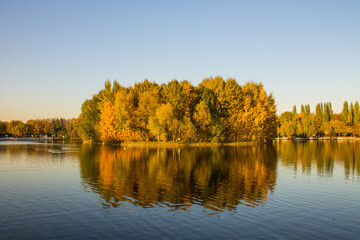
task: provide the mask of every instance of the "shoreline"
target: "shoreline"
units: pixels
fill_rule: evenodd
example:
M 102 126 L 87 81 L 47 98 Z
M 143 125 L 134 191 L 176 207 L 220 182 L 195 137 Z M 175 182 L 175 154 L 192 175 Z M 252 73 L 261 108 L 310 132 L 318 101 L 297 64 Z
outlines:
M 40 142 L 45 142 L 62 141 L 83 141 L 80 139 L 72 139 L 54 138 L 45 138 L 27 137 L 0 137 L 0 141 L 23 141 Z
M 275 141 L 292 141 L 296 142 L 307 141 L 359 141 L 360 139 L 360 137 L 330 137 L 312 138 L 304 138 L 300 137 L 288 138 L 282 137 L 284 138 L 276 138 L 272 140 Z
M 109 143 L 93 141 L 84 141 L 80 139 L 76 139 L 44 138 L 20 137 L 17 138 L 13 137 L 0 137 L 0 141 L 18 141 L 41 142 L 54 142 L 65 141 L 78 142 L 84 144 L 106 145 L 107 146 L 131 147 L 168 147 L 191 146 L 207 147 L 218 146 L 248 146 L 253 145 L 268 144 L 272 142 L 265 143 L 249 142 L 242 142 L 222 143 L 200 142 L 159 142 L 155 141 L 143 142 L 131 142 L 113 143 L 109 142 Z
M 360 141 L 360 137 L 337 137 L 307 138 L 277 138 L 273 139 L 269 142 L 264 143 L 254 142 L 238 142 L 222 143 L 200 142 L 159 142 L 155 141 L 143 142 L 134 142 L 110 143 L 90 141 L 84 141 L 80 139 L 76 138 L 77 139 L 47 138 L 19 137 L 17 138 L 13 137 L 0 137 L 0 141 L 15 141 L 44 142 L 48 142 L 50 143 L 63 141 L 70 142 L 76 142 L 84 144 L 90 144 L 111 146 L 128 147 L 191 147 L 208 147 L 231 146 L 244 146 L 265 145 L 272 144 L 277 142 L 286 141 L 298 142 L 317 141 Z

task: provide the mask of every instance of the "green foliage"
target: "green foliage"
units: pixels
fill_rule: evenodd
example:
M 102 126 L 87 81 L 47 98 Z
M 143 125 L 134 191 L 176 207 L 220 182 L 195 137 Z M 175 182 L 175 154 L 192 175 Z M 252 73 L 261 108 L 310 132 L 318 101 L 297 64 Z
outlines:
M 323 121 L 327 122 L 331 120 L 333 116 L 333 112 L 331 103 L 329 102 L 327 103 L 322 104 L 323 112 L 322 116 L 323 120 Z
M 343 107 L 342 114 L 345 121 L 346 122 L 348 121 L 348 117 L 349 111 L 348 103 L 346 100 L 343 105 Z
M 351 104 L 349 110 L 349 112 L 347 118 L 347 124 L 349 125 L 353 125 L 354 123 L 354 107 L 352 103 Z
M 308 104 L 306 105 L 305 106 L 305 115 L 308 116 L 309 116 L 311 112 L 310 107 L 310 105 Z
M 7 122 L 0 121 L 0 133 L 1 135 L 5 135 L 6 133 Z
M 295 107 L 293 108 L 293 112 L 284 112 L 279 117 L 278 135 L 284 137 L 292 137 L 296 136 L 301 137 L 318 137 L 325 136 L 330 137 L 349 136 L 351 135 L 356 136 L 360 136 L 360 129 L 359 125 L 360 117 L 359 103 L 357 101 L 354 105 L 345 101 L 343 107 L 342 114 L 333 114 L 332 105 L 330 102 L 316 104 L 315 113 L 310 113 L 310 105 L 301 105 L 302 110 L 300 114 L 294 114 Z
M 360 124 L 360 111 L 359 104 L 356 100 L 356 102 L 354 106 L 354 124 Z
M 62 138 L 78 137 L 77 133 L 73 126 L 77 119 L 68 119 L 68 120 L 61 118 L 55 118 L 52 119 L 28 120 L 25 124 L 21 121 L 0 122 L 0 132 L 1 136 L 6 136 L 4 135 L 19 137 L 38 137 L 46 135 L 49 137 L 52 136 Z
M 320 103 L 316 105 L 316 114 L 321 121 L 323 120 L 323 113 L 324 113 L 323 109 L 323 105 L 324 104 Z
M 97 140 L 100 138 L 99 129 L 98 131 L 100 119 L 100 109 L 99 105 L 100 101 L 97 95 L 94 95 L 92 99 L 87 100 L 82 104 L 81 113 L 79 117 L 79 120 L 76 126 L 75 126 L 80 137 L 84 140 Z
M 301 113 L 305 114 L 305 106 L 303 105 L 301 105 Z

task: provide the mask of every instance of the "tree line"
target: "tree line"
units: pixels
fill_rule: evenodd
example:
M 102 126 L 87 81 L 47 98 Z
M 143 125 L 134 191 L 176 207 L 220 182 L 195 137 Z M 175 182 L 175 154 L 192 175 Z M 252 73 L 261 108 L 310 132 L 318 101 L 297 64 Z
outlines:
M 225 80 L 221 77 L 212 77 L 204 79 L 199 85 L 194 86 L 188 81 L 180 81 L 174 80 L 161 85 L 145 80 L 130 87 L 121 86 L 117 81 L 111 82 L 106 80 L 104 88 L 83 103 L 76 128 L 79 135 L 83 140 L 90 141 L 117 142 L 148 141 L 173 141 L 196 142 L 237 142 L 244 141 L 265 142 L 276 136 L 277 121 L 275 100 L 271 94 L 267 94 L 262 83 L 248 82 L 241 86 L 234 79 L 230 78 Z
M 332 109 L 332 105 L 330 102 L 326 103 L 319 103 L 316 105 L 315 112 L 311 112 L 309 105 L 301 105 L 300 113 L 297 112 L 296 106 L 294 106 L 292 111 L 288 111 L 284 112 L 279 116 L 278 135 L 282 137 L 337 137 L 356 136 L 360 136 L 360 114 L 359 103 L 355 101 L 355 104 L 345 101 L 343 105 L 343 109 L 341 113 L 335 114 Z
M 7 122 L 3 121 L 0 121 L 0 136 L 28 137 L 41 137 L 48 136 L 48 137 L 52 136 L 60 138 L 74 138 L 78 137 L 76 130 L 74 126 L 76 123 L 76 119 L 52 118 L 54 119 L 45 119 L 29 120 L 25 123 L 19 120 L 15 120 Z
M 323 137 L 360 136 L 360 111 L 358 102 L 352 103 L 344 102 L 342 112 L 337 114 L 333 112 L 331 102 L 317 104 L 314 112 L 311 112 L 310 105 L 301 105 L 299 114 L 296 107 L 277 116 L 275 100 L 272 94 L 267 94 L 262 83 L 248 82 L 240 86 L 235 79 L 229 78 L 224 80 L 221 76 L 204 78 L 201 83 L 194 87 L 189 81 L 181 81 L 173 80 L 165 84 L 159 84 L 145 80 L 128 87 L 121 86 L 117 81 L 112 82 L 106 81 L 103 89 L 82 104 L 81 113 L 77 119 L 56 118 L 52 119 L 30 120 L 25 123 L 20 121 L 0 122 L 0 136 L 6 135 L 19 137 L 30 136 L 36 137 L 45 135 L 63 138 L 75 138 L 79 137 L 86 141 L 119 142 L 164 141 L 199 142 L 266 142 L 275 137 Z

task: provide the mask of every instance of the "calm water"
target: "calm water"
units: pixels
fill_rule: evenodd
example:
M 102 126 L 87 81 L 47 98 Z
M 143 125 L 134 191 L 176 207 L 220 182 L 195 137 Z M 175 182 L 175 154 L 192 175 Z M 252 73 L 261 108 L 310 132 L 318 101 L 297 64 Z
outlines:
M 360 142 L 319 142 L 299 143 L 283 142 L 270 146 L 153 148 L 127 148 L 91 145 L 7 142 L 0 142 L 0 239 L 101 239 L 105 238 L 144 239 L 237 239 L 241 238 L 264 239 L 359 239 L 360 233 Z

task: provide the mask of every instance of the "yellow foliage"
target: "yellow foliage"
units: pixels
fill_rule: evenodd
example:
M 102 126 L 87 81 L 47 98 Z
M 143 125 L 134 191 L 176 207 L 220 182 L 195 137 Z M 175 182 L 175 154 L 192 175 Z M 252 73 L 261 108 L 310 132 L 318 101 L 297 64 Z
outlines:
M 106 82 L 105 87 L 96 96 L 101 117 L 97 117 L 99 123 L 91 119 L 91 114 L 83 115 L 88 118 L 90 123 L 96 123 L 84 130 L 90 132 L 99 129 L 102 141 L 132 141 L 161 140 L 166 141 L 171 140 L 227 142 L 240 141 L 248 141 L 265 142 L 272 138 L 276 132 L 276 108 L 274 99 L 271 94 L 267 95 L 261 83 L 248 82 L 242 87 L 235 80 L 230 78 L 225 81 L 222 77 L 211 77 L 203 80 L 195 89 L 188 80 L 180 82 L 173 80 L 167 84 L 158 85 L 154 83 L 150 83 L 146 80 L 142 83 L 137 83 L 134 87 L 124 88 L 117 83 L 112 86 L 110 82 Z M 91 113 L 99 114 L 94 108 Z M 84 136 L 91 135 L 85 132 Z
M 115 140 L 115 117 L 113 104 L 110 102 L 105 102 L 101 112 L 100 121 L 100 128 L 101 140 L 106 142 Z

